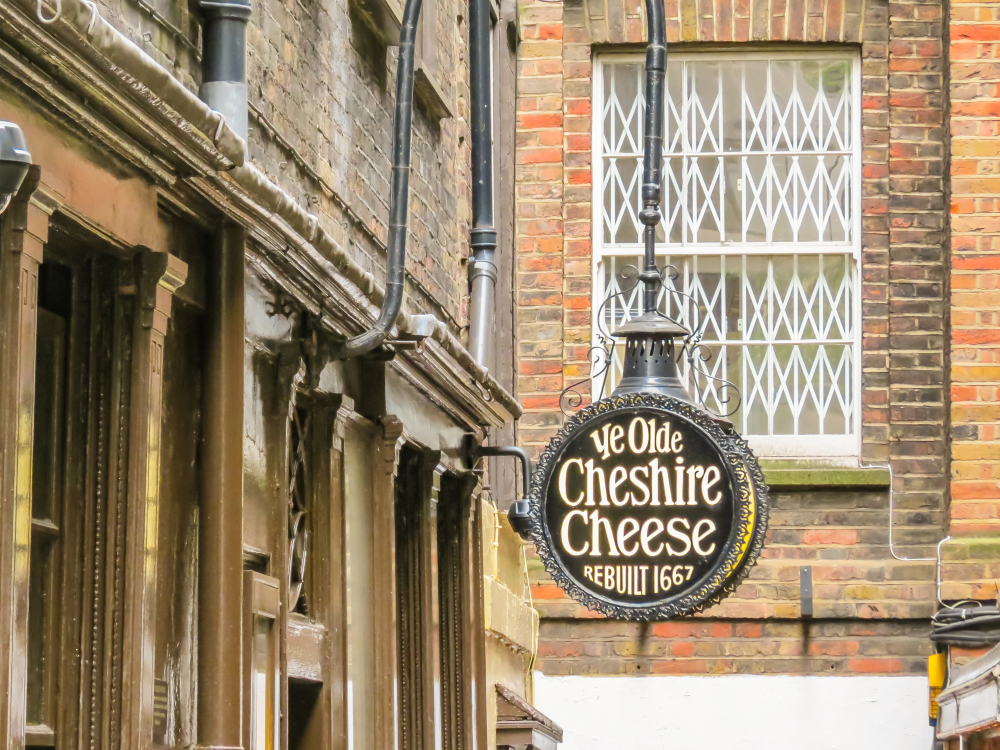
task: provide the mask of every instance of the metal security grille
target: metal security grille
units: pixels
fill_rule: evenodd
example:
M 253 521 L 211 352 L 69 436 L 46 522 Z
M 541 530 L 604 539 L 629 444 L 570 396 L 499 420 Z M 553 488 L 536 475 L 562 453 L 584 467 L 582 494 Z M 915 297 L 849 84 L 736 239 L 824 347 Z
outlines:
M 859 114 L 855 56 L 848 54 L 753 54 L 671 55 L 668 67 L 662 219 L 657 238 L 670 281 L 660 295 L 661 309 L 700 334 L 705 345 L 699 352 L 711 357 L 700 366 L 718 381 L 697 374 L 688 386 L 710 406 L 724 413 L 731 410 L 722 381 L 729 380 L 742 392 L 743 404 L 731 417 L 739 431 L 752 437 L 756 449 L 771 455 L 843 455 L 857 452 L 857 263 L 859 252 L 857 216 Z M 604 208 L 597 232 L 595 331 L 604 336 L 642 310 L 635 282 L 641 247 L 641 179 L 644 70 L 641 55 L 599 57 L 594 84 L 600 119 L 595 125 L 595 198 Z M 615 352 L 607 379 L 595 381 L 595 395 L 608 395 L 620 377 L 621 352 Z M 685 363 L 684 374 L 691 381 L 691 368 Z

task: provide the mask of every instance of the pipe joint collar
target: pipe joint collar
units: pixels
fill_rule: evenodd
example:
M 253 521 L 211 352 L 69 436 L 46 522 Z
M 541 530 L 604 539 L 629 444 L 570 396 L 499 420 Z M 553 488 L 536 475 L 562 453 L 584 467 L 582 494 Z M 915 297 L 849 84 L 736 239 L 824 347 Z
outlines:
M 666 71 L 667 51 L 666 46 L 651 43 L 647 46 L 646 57 L 646 65 L 647 71 Z
M 217 2 L 209 0 L 201 0 L 199 6 L 206 18 L 211 20 L 222 19 L 228 19 L 240 21 L 246 24 L 250 18 L 251 12 L 251 5 L 235 2 Z
M 474 252 L 480 250 L 491 251 L 495 250 L 497 243 L 497 231 L 492 228 L 476 228 L 471 230 L 470 235 L 470 245 Z
M 648 206 L 659 205 L 661 196 L 661 191 L 659 181 L 642 184 L 641 194 L 644 205 Z M 658 174 L 653 174 L 654 178 L 659 176 Z M 660 170 L 653 170 L 658 173 Z
M 498 278 L 498 273 L 496 264 L 492 260 L 481 257 L 477 258 L 474 257 L 471 261 L 471 279 L 474 280 L 481 277 L 487 277 L 495 284 Z

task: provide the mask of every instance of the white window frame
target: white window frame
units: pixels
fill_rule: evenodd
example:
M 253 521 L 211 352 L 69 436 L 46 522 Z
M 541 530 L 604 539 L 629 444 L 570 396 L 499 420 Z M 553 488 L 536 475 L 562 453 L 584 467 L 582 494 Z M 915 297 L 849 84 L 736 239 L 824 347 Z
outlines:
M 851 63 L 852 97 L 852 209 L 850 242 L 801 247 L 790 243 L 778 244 L 755 243 L 725 244 L 688 243 L 687 231 L 682 232 L 682 243 L 657 244 L 657 255 L 699 255 L 703 256 L 736 255 L 851 255 L 853 259 L 854 316 L 853 401 L 853 435 L 748 435 L 744 437 L 759 457 L 839 459 L 854 463 L 860 460 L 862 436 L 861 414 L 862 368 L 861 267 L 862 245 L 862 128 L 861 61 L 858 51 L 844 50 L 778 48 L 765 52 L 730 49 L 708 52 L 670 52 L 667 65 L 687 60 L 709 61 L 750 60 L 846 60 Z M 641 239 L 638 243 L 605 248 L 604 237 L 603 153 L 604 65 L 617 62 L 642 63 L 645 55 L 642 51 L 633 53 L 607 53 L 594 56 L 592 83 L 592 262 L 592 301 L 592 345 L 601 346 L 596 334 L 602 330 L 599 318 L 605 286 L 603 258 L 611 256 L 634 257 L 644 254 Z M 593 400 L 601 398 L 602 377 L 593 376 L 591 386 Z

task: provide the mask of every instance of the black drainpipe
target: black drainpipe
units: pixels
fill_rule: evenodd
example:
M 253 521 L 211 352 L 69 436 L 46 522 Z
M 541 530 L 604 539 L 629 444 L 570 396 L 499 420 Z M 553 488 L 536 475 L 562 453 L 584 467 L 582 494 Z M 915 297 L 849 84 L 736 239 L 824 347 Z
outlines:
M 385 296 L 378 320 L 369 330 L 346 341 L 338 353 L 340 359 L 361 356 L 380 346 L 384 342 L 395 323 L 402 305 L 404 292 L 404 270 L 407 228 L 408 190 L 414 74 L 414 48 L 417 25 L 421 8 L 421 0 L 406 0 L 400 36 L 394 121 L 391 193 L 389 235 L 387 247 Z
M 249 1 L 216 2 L 209 0 L 201 0 L 200 7 L 204 16 L 202 62 L 202 83 L 199 93 L 200 98 L 214 110 L 222 114 L 230 128 L 246 141 L 248 134 L 248 118 L 246 66 L 245 62 L 246 44 L 246 27 L 251 11 Z
M 472 213 L 470 281 L 471 286 L 470 307 L 469 351 L 476 363 L 488 368 L 489 363 L 492 322 L 495 316 L 494 299 L 497 271 L 495 259 L 497 236 L 494 224 L 493 203 L 490 32 L 490 0 L 470 0 L 470 63 L 471 107 Z

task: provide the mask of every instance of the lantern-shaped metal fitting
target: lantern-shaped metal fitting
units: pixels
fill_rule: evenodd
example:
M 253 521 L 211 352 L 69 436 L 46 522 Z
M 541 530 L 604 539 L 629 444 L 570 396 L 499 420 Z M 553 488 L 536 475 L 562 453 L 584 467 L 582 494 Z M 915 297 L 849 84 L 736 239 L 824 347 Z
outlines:
M 612 395 L 638 392 L 657 393 L 671 396 L 687 402 L 692 401 L 678 375 L 676 356 L 675 339 L 688 336 L 690 332 L 677 322 L 654 310 L 638 316 L 613 332 L 612 337 L 625 339 L 625 353 L 622 378 Z
M 676 340 L 686 338 L 691 334 L 684 326 L 657 311 L 648 311 L 630 321 L 613 332 L 612 337 L 625 339 L 625 353 L 621 379 L 612 396 L 630 393 L 653 393 L 667 395 L 694 406 L 707 414 L 724 428 L 731 429 L 733 424 L 726 418 L 710 410 L 703 404 L 691 398 L 679 376 L 677 367 L 678 351 Z

